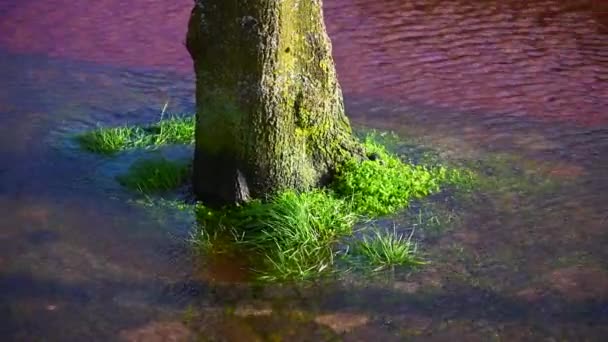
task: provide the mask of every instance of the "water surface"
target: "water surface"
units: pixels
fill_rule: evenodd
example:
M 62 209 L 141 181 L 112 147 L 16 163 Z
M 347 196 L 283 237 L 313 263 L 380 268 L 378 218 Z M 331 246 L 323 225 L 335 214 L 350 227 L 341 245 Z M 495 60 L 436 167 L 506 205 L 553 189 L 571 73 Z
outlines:
M 192 1 L 179 0 L 160 7 L 157 1 L 140 0 L 127 3 L 111 0 L 82 4 L 57 0 L 43 2 L 0 3 L 0 207 L 0 334 L 6 340 L 189 340 L 200 334 L 210 338 L 240 341 L 279 337 L 297 340 L 446 340 L 601 340 L 608 332 L 608 207 L 608 10 L 602 1 L 519 1 L 325 0 L 325 16 L 350 116 L 355 124 L 396 131 L 415 145 L 436 150 L 441 158 L 476 167 L 496 182 L 468 198 L 436 197 L 432 205 L 458 215 L 437 234 L 420 232 L 421 246 L 431 263 L 417 273 L 398 270 L 370 279 L 356 274 L 318 284 L 261 286 L 243 282 L 242 272 L 233 260 L 193 260 L 185 242 L 193 223 L 188 212 L 143 206 L 113 179 L 136 158 L 160 153 L 186 159 L 191 151 L 183 148 L 121 154 L 113 159 L 82 153 L 67 136 L 99 125 L 153 122 L 167 100 L 171 112 L 194 112 L 192 65 L 183 44 Z M 414 224 L 405 213 L 395 220 L 406 228 Z

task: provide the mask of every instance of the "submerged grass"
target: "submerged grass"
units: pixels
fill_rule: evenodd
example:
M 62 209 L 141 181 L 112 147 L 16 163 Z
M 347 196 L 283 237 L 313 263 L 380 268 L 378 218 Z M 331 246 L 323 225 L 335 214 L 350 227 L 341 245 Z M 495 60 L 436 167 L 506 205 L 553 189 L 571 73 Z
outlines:
M 184 184 L 187 178 L 189 171 L 189 164 L 184 162 L 171 161 L 164 158 L 156 158 L 154 159 L 145 159 L 137 161 L 132 165 L 126 174 L 117 177 L 119 183 L 128 188 L 134 190 L 144 193 L 151 193 L 172 190 Z
M 366 262 L 365 264 L 375 268 L 375 270 L 379 270 L 400 265 L 417 266 L 425 264 L 417 254 L 417 246 L 412 240 L 412 234 L 407 238 L 403 235 L 383 233 L 376 231 L 373 238 L 364 237 L 362 241 L 358 241 L 355 246 L 354 254 L 363 258 Z
M 103 154 L 113 154 L 125 150 L 135 148 L 149 148 L 169 144 L 194 144 L 194 130 L 195 126 L 194 117 L 190 116 L 185 117 L 177 116 L 172 116 L 167 118 L 162 118 L 156 123 L 146 126 L 129 126 L 106 128 L 99 128 L 79 135 L 75 138 L 82 148 L 91 152 Z
M 334 254 L 332 247 L 341 237 L 351 234 L 357 216 L 349 212 L 345 202 L 333 196 L 330 192 L 322 189 L 299 194 L 292 191 L 284 192 L 267 202 L 255 201 L 242 206 L 220 211 L 215 211 L 203 206 L 198 208 L 198 219 L 202 226 L 202 241 L 198 247 L 213 247 L 207 242 L 217 237 L 218 230 L 232 234 L 236 244 L 249 250 L 254 254 L 261 257 L 262 265 L 257 270 L 260 280 L 306 279 L 330 270 L 333 263 Z
M 129 127 L 116 127 L 114 128 L 101 128 L 78 135 L 76 138 L 82 148 L 91 152 L 102 154 L 111 154 L 124 149 L 128 146 L 133 134 L 133 128 Z
M 355 223 L 363 219 L 372 219 L 397 212 L 407 207 L 413 201 L 437 192 L 447 187 L 495 189 L 509 189 L 508 195 L 550 192 L 557 184 L 542 172 L 530 174 L 528 170 L 538 170 L 538 164 L 526 168 L 518 158 L 499 158 L 471 166 L 478 174 L 463 169 L 443 167 L 439 156 L 431 153 L 423 154 L 412 145 L 404 146 L 396 136 L 373 133 L 364 136 L 363 142 L 370 160 L 347 162 L 337 173 L 335 180 L 327 189 L 304 193 L 286 192 L 265 201 L 254 201 L 243 206 L 213 210 L 198 204 L 196 211 L 201 227 L 194 238 L 195 246 L 202 251 L 221 252 L 232 249 L 244 250 L 259 262 L 253 264 L 259 280 L 270 281 L 298 280 L 315 278 L 335 271 L 336 245 L 343 246 Z M 102 154 L 111 154 L 131 148 L 150 148 L 168 144 L 194 144 L 194 117 L 169 117 L 147 126 L 130 126 L 98 129 L 76 136 L 83 149 Z M 347 255 L 377 270 L 401 265 L 412 266 L 423 264 L 411 236 L 377 232 L 370 236 L 354 241 Z M 145 194 L 174 189 L 185 183 L 188 175 L 188 164 L 160 159 L 137 161 L 125 175 L 118 177 L 121 184 Z M 419 210 L 415 226 L 436 228 L 445 225 L 442 220 L 452 220 L 451 213 L 438 217 L 436 209 L 430 214 Z M 399 148 L 402 155 L 392 154 L 384 144 Z
M 445 185 L 469 187 L 474 183 L 473 173 L 466 171 L 436 166 L 411 165 L 403 163 L 401 159 L 376 142 L 372 136 L 365 139 L 364 144 L 371 160 L 349 162 L 339 171 L 335 181 L 329 188 L 302 193 L 287 191 L 276 196 L 267 201 L 255 201 L 239 206 L 214 210 L 199 204 L 197 215 L 201 228 L 194 240 L 198 248 L 205 252 L 225 248 L 226 236 L 230 237 L 234 245 L 247 250 L 261 261 L 255 267 L 259 280 L 270 281 L 301 280 L 319 277 L 335 271 L 336 244 L 351 235 L 354 224 L 362 219 L 371 219 L 398 211 L 406 207 L 411 201 L 438 191 Z M 365 238 L 355 244 L 352 249 L 353 257 L 363 261 L 377 270 L 398 265 L 415 266 L 423 263 L 416 254 L 416 246 L 409 237 L 378 233 L 372 238 Z
M 372 219 L 402 210 L 412 201 L 436 192 L 448 185 L 469 188 L 476 182 L 472 172 L 444 167 L 436 163 L 419 165 L 404 162 L 378 141 L 378 136 L 374 131 L 362 140 L 370 160 L 352 160 L 343 165 L 328 188 L 302 193 L 290 191 L 281 193 L 266 201 L 253 201 L 244 205 L 215 210 L 200 204 L 196 206 L 196 215 L 201 228 L 193 238 L 194 246 L 202 252 L 218 254 L 237 249 L 246 250 L 248 256 L 255 256 L 254 268 L 260 280 L 271 281 L 300 280 L 314 278 L 334 271 L 334 260 L 337 254 L 335 246 L 351 233 L 356 221 Z M 109 154 L 132 148 L 149 148 L 169 144 L 194 144 L 194 117 L 162 117 L 159 122 L 145 127 L 133 126 L 99 129 L 79 135 L 77 139 L 83 148 L 93 152 Z M 158 158 L 137 161 L 126 174 L 118 177 L 119 182 L 126 187 L 147 194 L 175 189 L 185 183 L 189 172 L 189 164 Z M 351 248 L 356 257 L 379 269 L 399 265 L 418 265 L 422 262 L 417 258 L 415 245 L 409 237 L 378 233 L 372 238 L 364 238 Z

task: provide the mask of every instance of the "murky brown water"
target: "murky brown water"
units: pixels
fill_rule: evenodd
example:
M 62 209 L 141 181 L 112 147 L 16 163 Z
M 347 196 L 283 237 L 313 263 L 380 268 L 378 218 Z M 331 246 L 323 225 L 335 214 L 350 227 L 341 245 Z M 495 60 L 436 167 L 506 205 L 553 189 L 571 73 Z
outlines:
M 393 130 L 424 146 L 436 148 L 442 157 L 482 167 L 487 176 L 501 180 L 472 197 L 435 203 L 459 214 L 449 231 L 428 237 L 422 232 L 422 246 L 432 263 L 418 273 L 399 272 L 370 279 L 354 275 L 343 279 L 304 286 L 261 286 L 242 283 L 234 263 L 219 260 L 206 268 L 190 258 L 184 241 L 192 224 L 190 215 L 168 209 L 150 209 L 128 201 L 133 198 L 112 179 L 142 153 L 128 153 L 112 159 L 82 153 L 65 136 L 101 124 L 152 122 L 167 99 L 173 112 L 193 112 L 192 64 L 182 44 L 192 1 L 181 0 L 161 5 L 155 1 L 139 0 L 126 3 L 111 0 L 80 4 L 58 0 L 39 2 L 28 0 L 17 3 L 0 2 L 0 312 L 2 340 L 189 340 L 197 336 L 238 341 L 279 338 L 299 340 L 602 340 L 608 333 L 608 171 L 608 8 L 604 1 L 522 1 L 325 0 L 326 19 L 350 115 L 357 124 Z M 188 158 L 188 149 L 173 149 L 157 152 Z

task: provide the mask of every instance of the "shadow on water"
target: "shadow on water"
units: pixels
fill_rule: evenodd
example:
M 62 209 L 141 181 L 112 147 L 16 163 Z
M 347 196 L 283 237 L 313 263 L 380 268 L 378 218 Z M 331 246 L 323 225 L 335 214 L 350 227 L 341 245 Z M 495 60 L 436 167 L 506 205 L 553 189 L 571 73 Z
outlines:
M 260 285 L 243 281 L 243 265 L 227 259 L 194 261 L 186 242 L 193 223 L 192 213 L 158 205 L 143 205 L 147 200 L 120 187 L 115 179 L 135 158 L 160 154 L 173 158 L 189 158 L 192 149 L 178 148 L 124 153 L 111 158 L 82 153 L 69 137 L 74 133 L 101 125 L 154 122 L 167 99 L 172 112 L 193 113 L 193 80 L 189 58 L 181 43 L 191 2 L 174 2 L 165 10 L 146 0 L 130 6 L 101 2 L 85 8 L 55 0 L 49 3 L 0 4 L 0 51 L 0 221 L 0 334 L 11 340 L 146 340 L 211 338 L 237 340 L 291 339 L 296 340 L 417 340 L 535 340 L 544 339 L 601 340 L 608 332 L 608 213 L 608 163 L 607 89 L 608 61 L 603 3 L 543 1 L 406 1 L 326 0 L 326 16 L 350 117 L 359 125 L 395 131 L 407 139 L 406 155 L 415 149 L 435 151 L 437 158 L 477 169 L 486 179 L 481 191 L 461 197 L 444 194 L 431 199 L 431 214 L 444 213 L 435 220 L 437 232 L 421 231 L 418 237 L 429 264 L 419 271 L 396 270 L 368 278 L 355 274 L 311 284 Z M 423 203 L 414 205 L 408 212 L 386 220 L 386 225 L 416 226 L 416 210 L 427 210 Z
M 402 330 L 408 326 L 417 332 L 412 336 L 429 337 L 446 332 L 464 322 L 476 321 L 474 336 L 486 338 L 498 333 L 507 335 L 520 333 L 522 338 L 537 338 L 561 334 L 570 338 L 587 333 L 589 329 L 597 329 L 598 333 L 606 333 L 608 318 L 608 301 L 592 299 L 572 301 L 558 295 L 548 295 L 537 301 L 530 301 L 463 284 L 456 284 L 432 291 L 420 293 L 409 293 L 397 287 L 373 286 L 369 284 L 326 284 L 322 287 L 296 288 L 284 288 L 207 284 L 190 281 L 168 283 L 155 281 L 135 282 L 107 281 L 102 289 L 95 283 L 83 283 L 69 284 L 25 274 L 7 274 L 0 281 L 3 301 L 20 302 L 19 306 L 10 305 L 1 308 L 9 314 L 4 326 L 7 333 L 19 333 L 31 338 L 44 331 L 50 323 L 20 322 L 17 317 L 24 314 L 35 314 L 50 320 L 51 326 L 64 323 L 64 318 L 78 317 L 81 323 L 91 319 L 111 321 L 102 324 L 114 324 L 110 330 L 101 330 L 97 327 L 70 326 L 71 330 L 61 332 L 67 336 L 90 336 L 100 340 L 112 336 L 118 331 L 145 324 L 149 318 L 163 319 L 173 316 L 203 334 L 215 334 L 214 328 L 202 323 L 209 320 L 226 323 L 237 318 L 265 317 L 283 323 L 292 319 L 295 312 L 300 324 L 322 324 L 355 336 L 371 328 L 375 333 L 390 339 L 407 336 Z M 319 318 L 328 312 L 336 316 L 337 322 L 328 324 Z M 256 338 L 265 328 L 261 325 L 243 337 Z M 186 303 L 196 308 L 189 320 L 183 314 Z M 67 315 L 57 322 L 57 315 Z M 573 325 L 574 329 L 559 331 Z M 92 318 L 90 310 L 96 313 Z

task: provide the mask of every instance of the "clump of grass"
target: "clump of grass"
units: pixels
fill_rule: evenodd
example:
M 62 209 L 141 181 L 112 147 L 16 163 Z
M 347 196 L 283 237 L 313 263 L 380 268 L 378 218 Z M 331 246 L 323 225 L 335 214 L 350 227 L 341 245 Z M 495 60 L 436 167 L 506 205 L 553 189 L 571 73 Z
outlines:
M 277 279 L 306 278 L 330 269 L 334 254 L 332 248 L 339 238 L 351 234 L 353 226 L 356 220 L 356 216 L 346 210 L 345 202 L 323 191 L 316 191 L 307 193 L 297 194 L 293 192 L 285 192 L 268 204 L 266 208 L 262 205 L 254 206 L 243 212 L 248 217 L 255 217 L 257 221 L 249 221 L 245 228 L 251 237 L 244 236 L 243 243 L 256 249 L 265 257 L 266 265 L 272 271 L 261 277 L 270 280 Z
M 193 116 L 185 117 L 177 117 L 173 116 L 166 119 L 162 119 L 155 124 L 141 129 L 144 131 L 143 138 L 141 142 L 142 145 L 136 147 L 142 147 L 159 146 L 169 144 L 193 144 L 195 135 L 195 122 Z
M 415 165 L 403 163 L 397 156 L 388 152 L 385 147 L 377 143 L 372 136 L 368 136 L 363 143 L 371 159 L 360 162 L 355 160 L 349 161 L 340 169 L 332 187 L 342 197 L 349 198 L 353 210 L 357 213 L 371 217 L 376 217 L 393 213 L 406 207 L 412 199 L 422 198 L 440 190 L 440 185 L 451 184 L 466 184 L 473 174 L 458 170 L 451 170 L 441 166 L 428 167 L 423 165 Z
M 119 183 L 128 188 L 144 193 L 150 193 L 171 190 L 176 188 L 185 183 L 189 172 L 189 164 L 182 162 L 171 161 L 164 158 L 157 158 L 153 159 L 145 159 L 137 161 L 132 165 L 127 173 L 117 177 Z
M 383 233 L 376 231 L 375 236 L 371 238 L 365 237 L 355 245 L 355 254 L 361 256 L 366 260 L 366 264 L 375 268 L 375 270 L 379 270 L 400 265 L 418 266 L 425 263 L 417 256 L 417 246 L 412 240 L 412 234 L 408 237 L 401 235 Z
M 267 202 L 255 201 L 242 206 L 218 212 L 202 206 L 198 212 L 199 221 L 208 232 L 204 234 L 201 246 L 207 245 L 205 238 L 217 227 L 230 230 L 238 245 L 248 249 L 254 254 L 260 256 L 263 262 L 257 271 L 261 280 L 306 279 L 330 270 L 333 263 L 334 254 L 332 247 L 341 237 L 351 234 L 353 226 L 357 219 L 356 215 L 349 212 L 344 201 L 337 198 L 327 191 L 318 190 L 299 194 L 292 191 L 284 192 Z
M 194 117 L 191 116 L 185 117 L 172 116 L 167 118 L 163 118 L 156 123 L 146 126 L 128 126 L 108 128 L 101 128 L 78 135 L 76 139 L 82 148 L 91 152 L 103 154 L 113 154 L 125 150 L 135 148 L 150 148 L 170 144 L 190 144 L 194 143 L 194 132 L 195 126 Z
M 113 128 L 102 128 L 81 134 L 76 137 L 77 141 L 83 149 L 96 153 L 103 154 L 111 154 L 124 149 L 128 146 L 133 134 L 133 128 L 129 127 L 117 127 Z

